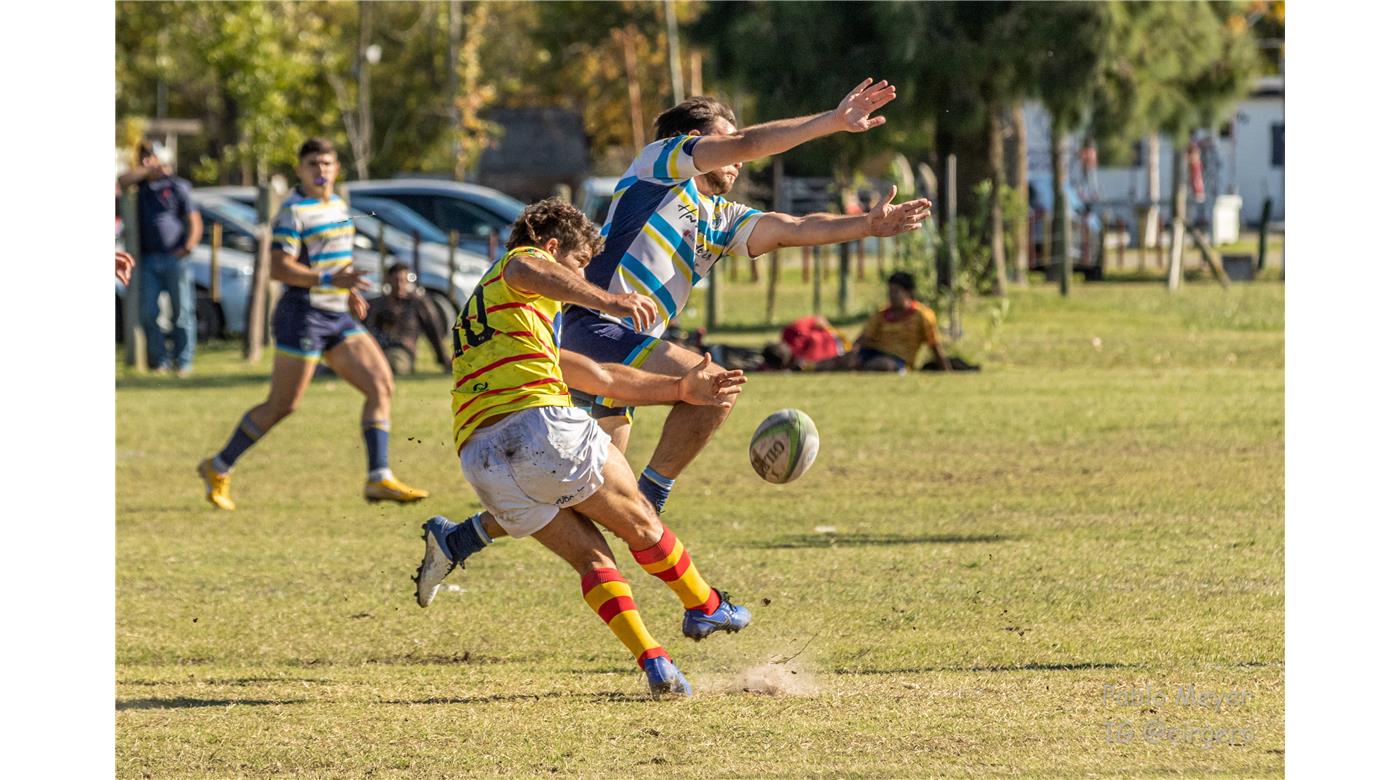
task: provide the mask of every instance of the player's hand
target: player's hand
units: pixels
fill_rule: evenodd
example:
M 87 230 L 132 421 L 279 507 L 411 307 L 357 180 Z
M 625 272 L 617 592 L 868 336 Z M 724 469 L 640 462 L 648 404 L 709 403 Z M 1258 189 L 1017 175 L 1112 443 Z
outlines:
M 353 291 L 362 291 L 370 289 L 373 285 L 365 277 L 368 272 L 350 266 L 346 266 L 335 273 L 331 279 L 331 285 Z
M 867 224 L 867 235 L 884 237 L 896 235 L 918 229 L 930 216 L 932 203 L 927 199 L 922 198 L 897 205 L 890 205 L 898 190 L 893 184 L 888 193 L 866 214 Z
M 884 80 L 875 83 L 871 78 L 866 78 L 842 100 L 833 112 L 832 116 L 838 130 L 853 133 L 866 131 L 884 124 L 886 120 L 884 116 L 872 117 L 872 113 L 896 98 L 895 87 Z
M 351 312 L 356 319 L 363 321 L 368 313 L 369 305 L 364 297 L 358 291 L 352 291 L 349 297 L 349 305 Z
M 625 293 L 612 295 L 613 300 L 604 308 L 604 312 L 623 319 L 630 318 L 638 332 L 643 332 L 649 329 L 656 320 L 657 316 L 656 305 L 652 299 L 639 293 Z
M 123 251 L 115 251 L 115 271 L 116 279 L 124 285 L 129 285 L 130 282 L 131 272 L 134 267 L 134 260 L 131 255 Z
M 736 397 L 742 390 L 741 386 L 748 381 L 741 369 L 727 370 L 712 363 L 709 354 L 705 354 L 699 363 L 677 380 L 680 388 L 680 400 L 691 405 L 706 405 L 731 407 Z

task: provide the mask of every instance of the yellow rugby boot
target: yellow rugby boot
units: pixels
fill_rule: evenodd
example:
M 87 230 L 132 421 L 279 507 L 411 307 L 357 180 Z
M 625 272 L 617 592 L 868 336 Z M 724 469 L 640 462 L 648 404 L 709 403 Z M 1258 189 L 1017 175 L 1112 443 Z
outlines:
M 206 491 L 206 499 L 214 506 L 224 510 L 231 511 L 235 509 L 235 505 L 229 494 L 230 490 L 231 474 L 220 474 L 213 466 L 211 458 L 198 463 L 197 472 L 204 483 Z
M 364 489 L 364 500 L 373 502 L 390 500 L 408 504 L 428 497 L 428 492 L 408 486 L 392 476 L 381 480 L 367 482 Z

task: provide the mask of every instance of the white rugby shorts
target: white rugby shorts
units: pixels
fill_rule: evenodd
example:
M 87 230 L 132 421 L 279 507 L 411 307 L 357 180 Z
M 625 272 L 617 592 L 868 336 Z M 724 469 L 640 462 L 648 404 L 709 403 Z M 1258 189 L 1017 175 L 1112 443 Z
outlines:
M 461 450 L 461 466 L 465 477 L 489 511 L 512 537 L 523 538 L 540 530 L 556 517 L 558 510 L 586 500 L 603 485 L 603 466 L 608 456 L 610 439 L 586 412 L 571 406 L 551 406 L 525 409 L 511 414 L 493 426 L 474 432 Z

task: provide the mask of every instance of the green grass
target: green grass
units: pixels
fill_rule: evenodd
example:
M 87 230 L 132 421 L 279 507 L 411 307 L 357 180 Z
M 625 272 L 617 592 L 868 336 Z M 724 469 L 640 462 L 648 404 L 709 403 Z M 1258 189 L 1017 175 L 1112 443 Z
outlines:
M 204 504 L 192 466 L 223 442 L 242 410 L 264 395 L 267 365 L 246 369 L 229 348 L 202 352 L 196 378 L 183 382 L 121 375 L 118 381 L 117 771 L 121 777 L 571 775 L 594 776 L 1282 776 L 1283 765 L 1283 286 L 1238 284 L 1228 291 L 1201 282 L 1170 298 L 1158 285 L 1081 285 L 1064 301 L 1047 286 L 1016 292 L 1003 319 L 986 302 L 970 304 L 958 353 L 985 364 L 982 373 L 959 375 L 755 375 L 728 423 L 679 483 L 666 515 L 708 578 L 755 611 L 751 628 L 697 645 L 679 636 L 679 608 L 666 588 L 626 561 L 644 617 L 700 691 L 694 701 L 650 703 L 632 661 L 582 602 L 574 573 L 532 541 L 503 541 L 476 558 L 427 612 L 413 604 L 410 577 L 421 551 L 417 525 L 433 511 L 460 517 L 479 506 L 451 456 L 447 381 L 440 375 L 401 380 L 394 412 L 393 464 L 399 475 L 434 492 L 421 507 L 366 506 L 358 497 L 363 467 L 355 391 L 339 381 L 317 381 L 298 412 L 245 457 L 235 477 L 236 514 L 219 514 Z M 787 487 L 763 484 L 746 465 L 747 436 L 768 412 L 791 405 L 808 411 L 822 432 L 822 452 L 811 473 Z M 1247 690 L 1246 707 L 1118 706 L 1103 700 L 1104 685 Z M 761 285 L 725 286 L 726 316 L 742 327 L 715 340 L 764 341 Z M 1248 744 L 1206 747 L 1142 735 L 1149 720 L 1171 726 L 1249 729 Z M 743 692 L 744 670 L 792 655 L 781 676 L 806 683 L 805 696 Z M 661 410 L 640 412 L 631 461 L 641 465 L 660 431 Z M 785 283 L 780 318 L 807 311 L 810 289 Z M 1125 721 L 1140 731 L 1127 745 L 1107 741 L 1105 721 Z M 852 293 L 858 308 L 879 299 L 873 278 Z

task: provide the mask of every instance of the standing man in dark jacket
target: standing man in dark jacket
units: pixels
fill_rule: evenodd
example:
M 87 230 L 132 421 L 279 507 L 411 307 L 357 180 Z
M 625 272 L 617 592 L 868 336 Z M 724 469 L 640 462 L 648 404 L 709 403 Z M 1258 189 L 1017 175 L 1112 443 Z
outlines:
M 119 177 L 120 186 L 138 185 L 138 209 L 141 261 L 137 270 L 139 277 L 141 323 L 145 334 L 149 367 L 164 374 L 173 368 L 179 377 L 188 376 L 192 369 L 196 336 L 195 295 L 192 272 L 186 259 L 200 241 L 203 229 L 202 221 L 193 201 L 190 182 L 173 175 L 165 149 L 158 150 L 148 142 L 141 142 L 137 152 L 139 164 Z M 162 290 L 169 295 L 173 320 L 174 366 L 166 345 L 167 334 L 158 325 L 159 297 Z

